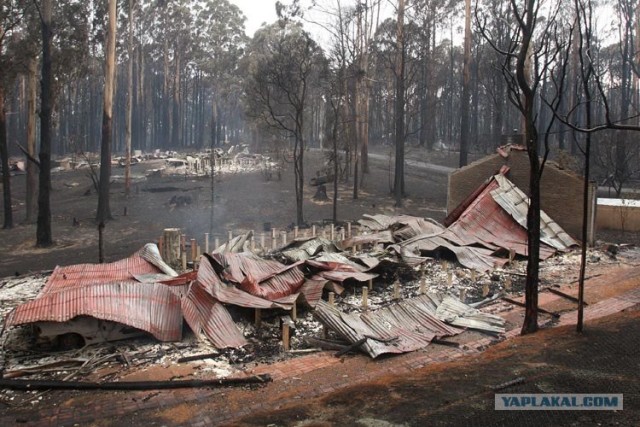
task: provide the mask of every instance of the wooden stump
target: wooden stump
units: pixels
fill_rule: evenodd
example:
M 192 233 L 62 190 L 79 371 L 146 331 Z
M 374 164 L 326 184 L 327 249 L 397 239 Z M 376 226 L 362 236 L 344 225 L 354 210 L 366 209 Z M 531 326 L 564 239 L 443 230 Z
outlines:
M 181 235 L 179 228 L 168 228 L 163 230 L 163 251 L 162 256 L 165 262 L 171 266 L 175 266 L 179 265 L 180 261 Z

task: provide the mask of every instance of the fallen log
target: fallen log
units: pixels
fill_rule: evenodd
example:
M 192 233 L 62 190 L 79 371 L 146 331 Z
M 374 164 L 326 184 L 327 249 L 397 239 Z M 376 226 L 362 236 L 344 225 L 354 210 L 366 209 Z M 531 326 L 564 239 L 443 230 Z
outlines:
M 220 355 L 218 354 L 220 353 L 213 352 L 215 353 L 208 353 L 189 356 L 183 357 L 178 359 L 176 363 L 183 363 L 187 362 L 200 360 L 205 359 L 212 359 Z
M 341 350 L 335 354 L 335 357 L 340 357 L 348 353 L 357 349 L 363 344 L 366 342 L 367 338 L 363 338 L 361 339 Z
M 253 384 L 260 384 L 272 381 L 271 375 L 267 374 L 241 378 L 225 378 L 210 380 L 161 381 L 130 381 L 97 383 L 93 382 L 60 381 L 50 380 L 30 380 L 0 379 L 0 389 L 8 389 L 25 391 L 38 390 L 121 390 L 125 391 L 138 390 L 152 390 L 167 389 L 190 388 L 204 388 Z
M 434 345 L 435 344 L 452 347 L 457 348 L 461 347 L 459 343 L 436 338 L 431 341 Z
M 343 343 L 336 341 L 329 340 L 310 337 L 305 340 L 309 345 L 314 347 L 318 347 L 325 350 L 330 350 L 341 351 L 348 347 L 348 344 Z
M 546 290 L 552 293 L 567 299 L 573 302 L 578 303 L 579 303 L 579 299 L 575 297 L 567 294 L 561 291 L 557 290 L 553 288 L 546 288 Z M 588 305 L 587 301 L 582 303 L 586 306 L 587 305 Z
M 501 299 L 516 306 L 525 307 L 525 303 L 520 302 L 506 297 L 502 297 Z M 539 312 L 547 314 L 555 318 L 559 318 L 561 316 L 557 313 L 548 311 L 542 308 L 538 307 L 537 309 Z

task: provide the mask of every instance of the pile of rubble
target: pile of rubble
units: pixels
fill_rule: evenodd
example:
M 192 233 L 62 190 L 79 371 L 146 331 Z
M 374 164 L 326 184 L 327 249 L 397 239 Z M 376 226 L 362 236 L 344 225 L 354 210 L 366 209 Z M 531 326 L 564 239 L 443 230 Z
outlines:
M 274 361 L 325 348 L 362 351 L 375 358 L 382 354 L 414 351 L 469 328 L 493 335 L 504 333 L 507 324 L 497 313 L 510 309 L 510 304 L 492 303 L 507 293 L 520 294 L 524 284 L 523 236 L 518 223 L 521 214 L 511 201 L 521 195 L 498 177 L 478 195 L 478 201 L 459 210 L 446 227 L 427 219 L 408 216 L 364 215 L 358 227 L 332 228 L 330 235 L 314 226 L 311 233 L 278 247 L 273 239 L 271 249 L 262 242 L 257 248 L 252 233 L 237 236 L 198 258 L 193 256 L 193 270 L 174 271 L 155 244 L 149 244 L 130 257 L 110 264 L 88 264 L 58 267 L 48 275 L 4 279 L 0 284 L 0 314 L 4 317 L 2 371 L 5 378 L 126 380 L 131 371 L 188 364 L 187 375 L 192 378 L 240 374 L 254 364 Z M 543 277 L 571 266 L 576 270 L 580 259 L 571 249 L 576 243 L 544 215 Z M 608 255 L 592 249 L 589 260 L 608 260 Z M 478 209 L 489 209 L 492 217 L 480 219 Z

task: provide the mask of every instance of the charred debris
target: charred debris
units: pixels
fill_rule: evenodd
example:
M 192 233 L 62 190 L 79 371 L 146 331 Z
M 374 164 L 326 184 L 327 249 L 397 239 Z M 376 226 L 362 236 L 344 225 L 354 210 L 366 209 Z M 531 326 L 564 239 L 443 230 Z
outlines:
M 255 235 L 252 231 L 233 236 L 221 245 L 211 245 L 207 234 L 202 246 L 176 229 L 166 229 L 157 244 L 149 244 L 128 258 L 109 264 L 87 264 L 57 267 L 53 272 L 1 280 L 0 285 L 0 314 L 3 318 L 1 367 L 3 379 L 91 382 L 126 381 L 132 372 L 160 367 L 176 371 L 172 378 L 243 378 L 269 363 L 320 350 L 335 350 L 340 355 L 356 351 L 375 357 L 419 350 L 433 343 L 458 346 L 457 336 L 467 329 L 498 337 L 510 327 L 501 314 L 512 309 L 523 289 L 525 236 L 522 218 L 524 194 L 502 175 L 496 175 L 448 218 L 446 227 L 429 219 L 407 216 L 366 215 L 355 223 L 318 225 Z M 578 255 L 571 250 L 577 243 L 545 214 L 542 227 L 546 276 L 559 276 L 566 266 L 578 266 Z M 592 250 L 591 258 L 606 260 L 608 255 Z M 4 401 L 16 397 L 5 391 Z M 551 279 L 543 286 L 553 287 Z

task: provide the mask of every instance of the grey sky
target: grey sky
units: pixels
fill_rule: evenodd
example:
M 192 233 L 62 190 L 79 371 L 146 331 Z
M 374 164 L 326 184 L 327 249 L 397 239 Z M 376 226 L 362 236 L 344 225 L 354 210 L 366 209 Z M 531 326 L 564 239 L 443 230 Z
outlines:
M 255 32 L 264 22 L 269 23 L 274 22 L 277 18 L 275 10 L 275 0 L 228 0 L 232 3 L 236 5 L 240 8 L 247 19 L 246 23 L 245 23 L 247 35 L 252 36 Z

